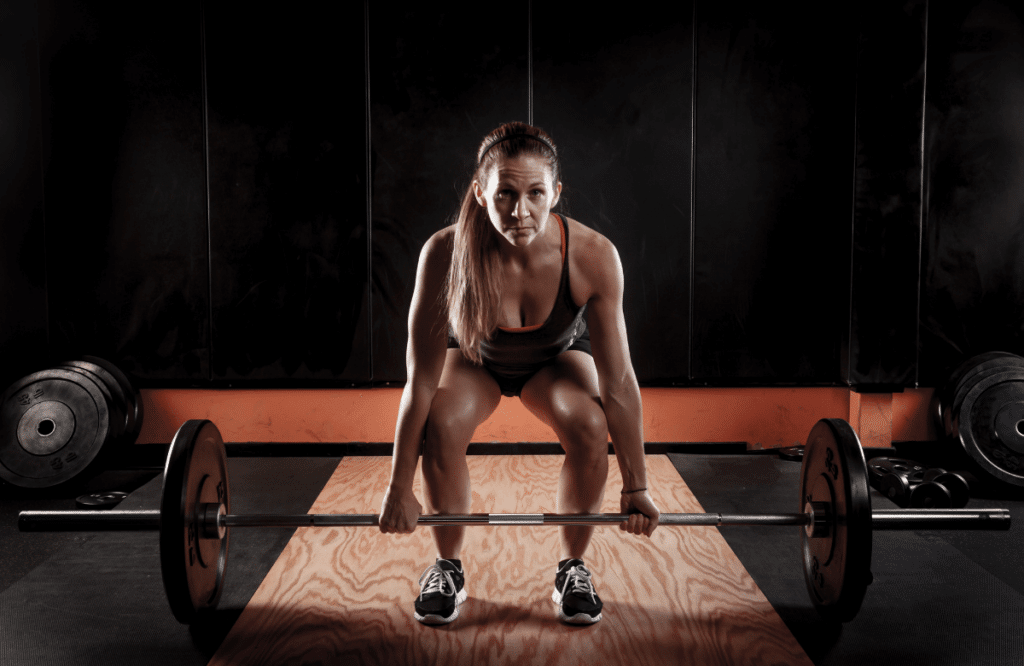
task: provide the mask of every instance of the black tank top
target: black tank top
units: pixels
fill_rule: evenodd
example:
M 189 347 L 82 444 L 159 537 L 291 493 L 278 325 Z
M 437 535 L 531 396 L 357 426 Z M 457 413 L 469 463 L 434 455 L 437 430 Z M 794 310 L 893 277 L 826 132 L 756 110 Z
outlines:
M 560 225 L 562 240 L 562 267 L 559 288 L 552 311 L 541 325 L 515 329 L 497 328 L 489 341 L 481 342 L 481 353 L 485 366 L 493 372 L 509 377 L 518 377 L 535 372 L 539 367 L 568 349 L 588 331 L 584 315 L 587 306 L 577 307 L 572 299 L 569 280 L 569 233 L 567 221 L 561 216 L 554 214 Z

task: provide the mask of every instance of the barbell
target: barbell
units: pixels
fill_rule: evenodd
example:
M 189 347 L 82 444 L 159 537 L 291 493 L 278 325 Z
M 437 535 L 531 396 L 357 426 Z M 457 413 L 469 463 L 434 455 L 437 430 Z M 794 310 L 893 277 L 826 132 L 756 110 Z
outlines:
M 867 466 L 857 435 L 848 423 L 840 419 L 822 419 L 811 429 L 806 446 L 801 474 L 800 513 L 776 514 L 667 513 L 659 518 L 662 526 L 799 526 L 801 537 L 805 580 L 813 605 L 824 618 L 842 623 L 857 615 L 871 579 L 870 566 L 873 530 L 912 530 L 957 529 L 1008 530 L 1012 519 L 1007 509 L 945 509 L 871 510 Z M 377 526 L 377 514 L 231 515 L 225 446 L 216 425 L 207 420 L 189 420 L 180 427 L 168 449 L 159 510 L 67 511 L 26 511 L 19 514 L 19 529 L 26 532 L 159 530 L 162 578 L 173 615 L 187 625 L 217 606 L 223 588 L 231 528 L 274 527 Z M 503 526 L 538 525 L 605 525 L 621 523 L 629 517 L 621 514 L 530 514 L 423 515 L 417 524 L 428 526 L 482 525 Z

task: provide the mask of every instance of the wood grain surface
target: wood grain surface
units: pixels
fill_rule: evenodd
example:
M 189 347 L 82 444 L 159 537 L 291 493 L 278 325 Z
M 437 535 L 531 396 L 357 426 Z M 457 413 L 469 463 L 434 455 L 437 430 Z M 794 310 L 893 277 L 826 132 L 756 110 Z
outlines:
M 414 621 L 412 603 L 419 590 L 416 579 L 436 556 L 428 527 L 409 535 L 384 535 L 371 527 L 299 528 L 215 655 L 210 664 L 559 664 L 812 664 L 715 527 L 660 527 L 650 539 L 626 534 L 615 527 L 598 527 L 586 559 L 605 605 L 602 620 L 591 627 L 561 624 L 551 596 L 559 553 L 558 526 L 468 527 L 462 556 L 469 596 L 457 621 L 435 628 Z M 472 513 L 554 512 L 556 483 L 562 456 L 470 456 L 469 462 L 473 487 Z M 378 513 L 388 478 L 390 459 L 385 457 L 344 458 L 312 508 L 311 513 Z M 703 510 L 665 456 L 648 456 L 649 484 L 655 500 L 663 512 L 699 512 Z M 603 512 L 617 512 L 621 481 L 614 456 L 609 459 L 609 478 Z M 225 584 L 232 585 L 230 567 Z

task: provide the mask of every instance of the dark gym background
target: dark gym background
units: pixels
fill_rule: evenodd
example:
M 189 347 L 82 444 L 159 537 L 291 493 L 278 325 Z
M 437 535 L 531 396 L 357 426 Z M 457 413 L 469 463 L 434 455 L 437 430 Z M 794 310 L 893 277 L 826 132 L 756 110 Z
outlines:
M 429 3 L 374 1 L 344 7 L 286 4 L 263 10 L 235 1 L 119 3 L 80 0 L 15 0 L 0 8 L 0 385 L 61 360 L 92 354 L 115 360 L 147 386 L 352 386 L 403 382 L 406 316 L 419 246 L 454 213 L 480 137 L 503 120 L 533 120 L 558 140 L 564 157 L 565 211 L 608 236 L 618 246 L 626 271 L 626 309 L 634 363 L 644 385 L 851 385 L 866 390 L 940 384 L 949 368 L 969 354 L 995 349 L 1021 352 L 1024 317 L 1024 8 L 1010 1 L 796 3 L 689 2 L 606 12 L 581 11 L 573 2 Z

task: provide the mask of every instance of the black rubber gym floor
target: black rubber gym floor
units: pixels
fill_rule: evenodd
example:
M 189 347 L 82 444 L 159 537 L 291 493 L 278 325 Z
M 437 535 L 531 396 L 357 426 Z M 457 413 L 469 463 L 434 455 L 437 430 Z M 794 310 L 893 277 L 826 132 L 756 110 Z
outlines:
M 1014 524 L 1009 532 L 934 532 L 890 531 L 873 534 L 872 567 L 874 582 L 869 587 L 862 607 L 855 620 L 837 627 L 819 619 L 809 600 L 803 575 L 800 534 L 787 528 L 753 527 L 720 528 L 724 537 L 815 664 L 982 665 L 1000 666 L 1022 663 L 1024 651 L 1024 573 L 1019 565 L 1024 539 L 1024 501 L 971 499 L 970 508 L 1009 507 Z M 775 455 L 755 454 L 703 456 L 670 454 L 670 458 L 707 512 L 753 513 L 799 512 L 800 463 L 780 460 Z M 872 489 L 872 508 L 899 508 Z
M 1019 558 L 1024 544 L 1024 501 L 972 499 L 971 507 L 1010 507 L 1016 525 L 1008 532 L 880 532 L 874 538 L 872 567 L 874 579 L 858 617 L 839 627 L 820 621 L 810 603 L 803 580 L 798 528 L 732 527 L 721 532 L 815 664 L 1019 664 L 1024 653 L 1024 577 Z M 47 499 L 0 498 L 0 664 L 106 664 L 206 664 L 292 535 L 291 529 L 238 530 L 233 533 L 225 591 L 218 611 L 198 626 L 182 627 L 170 614 L 162 584 L 156 533 L 22 534 L 16 531 L 17 512 L 27 509 L 73 509 L 73 496 Z M 796 512 L 800 464 L 759 453 L 736 455 L 670 454 L 672 461 L 706 510 L 714 512 Z M 339 457 L 229 458 L 233 513 L 297 513 L 307 511 L 339 461 Z M 120 508 L 156 508 L 160 487 L 156 472 L 107 472 L 78 492 L 137 487 Z M 873 491 L 874 506 L 893 506 Z

